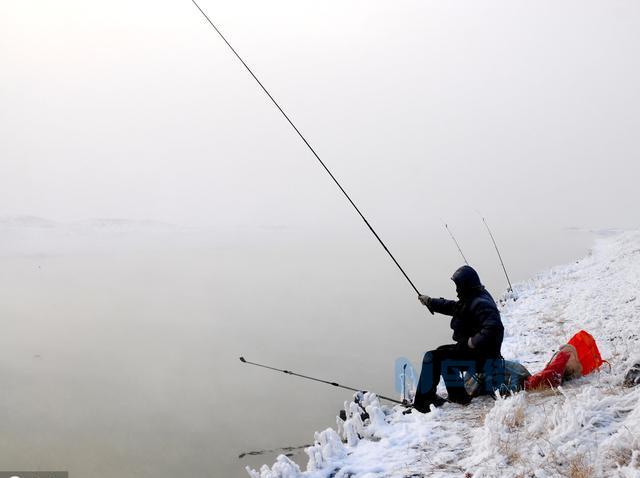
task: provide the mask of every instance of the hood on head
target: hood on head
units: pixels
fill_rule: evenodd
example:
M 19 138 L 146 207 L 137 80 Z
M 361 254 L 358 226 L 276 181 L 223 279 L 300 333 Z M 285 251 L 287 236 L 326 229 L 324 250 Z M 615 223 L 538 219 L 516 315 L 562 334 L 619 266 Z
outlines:
M 451 279 L 456 285 L 456 290 L 459 297 L 467 295 L 483 287 L 478 274 L 471 266 L 465 265 L 456 270 L 451 278 Z

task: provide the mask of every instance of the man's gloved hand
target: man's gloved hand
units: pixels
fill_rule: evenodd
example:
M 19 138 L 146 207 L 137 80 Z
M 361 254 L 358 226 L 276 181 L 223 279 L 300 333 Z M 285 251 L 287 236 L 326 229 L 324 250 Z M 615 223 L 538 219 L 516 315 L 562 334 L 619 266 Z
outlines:
M 470 337 L 467 342 L 467 346 L 471 349 L 475 349 L 475 346 L 472 341 L 472 338 Z
M 426 306 L 430 313 L 433 315 L 434 313 L 431 307 L 431 297 L 427 296 L 428 295 L 419 294 L 418 299 L 424 306 Z

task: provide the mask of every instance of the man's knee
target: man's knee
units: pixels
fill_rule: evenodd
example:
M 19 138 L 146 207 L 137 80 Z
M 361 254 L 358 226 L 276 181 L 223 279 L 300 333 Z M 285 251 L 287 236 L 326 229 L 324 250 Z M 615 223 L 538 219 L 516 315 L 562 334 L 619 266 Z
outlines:
M 426 363 L 432 363 L 433 361 L 433 351 L 429 351 L 424 354 L 422 362 L 423 364 Z
M 444 345 L 438 346 L 436 350 L 441 351 L 446 351 L 457 350 L 457 345 L 455 344 L 446 344 Z
M 425 353 L 423 359 L 423 363 L 431 363 L 435 360 L 442 360 L 447 358 L 456 348 L 456 344 L 447 344 L 438 347 Z

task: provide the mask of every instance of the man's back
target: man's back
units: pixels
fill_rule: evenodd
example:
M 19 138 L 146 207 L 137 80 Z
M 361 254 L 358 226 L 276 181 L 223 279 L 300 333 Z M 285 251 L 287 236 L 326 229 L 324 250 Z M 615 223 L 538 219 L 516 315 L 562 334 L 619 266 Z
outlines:
M 472 335 L 470 335 L 471 342 L 475 349 L 487 356 L 492 357 L 501 357 L 501 346 L 504 335 L 504 329 L 499 311 L 494 300 L 488 291 L 482 289 L 475 297 L 471 298 L 466 319 Z

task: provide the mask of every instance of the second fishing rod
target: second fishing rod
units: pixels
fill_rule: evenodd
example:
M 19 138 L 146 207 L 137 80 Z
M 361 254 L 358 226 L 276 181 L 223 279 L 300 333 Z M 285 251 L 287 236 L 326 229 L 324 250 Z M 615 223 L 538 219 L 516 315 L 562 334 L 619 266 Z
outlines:
M 501 254 L 492 232 L 484 216 L 483 216 L 478 212 L 488 233 L 496 251 L 499 260 L 505 276 L 507 281 L 508 287 L 507 292 L 513 293 L 513 287 Z M 449 234 L 463 259 L 466 265 L 470 265 L 468 261 L 462 250 L 461 246 L 446 222 L 441 218 L 445 228 Z

